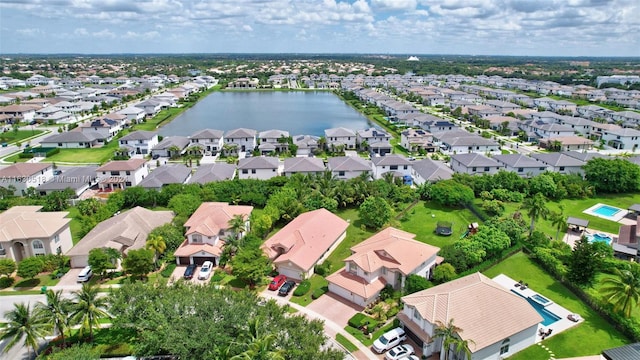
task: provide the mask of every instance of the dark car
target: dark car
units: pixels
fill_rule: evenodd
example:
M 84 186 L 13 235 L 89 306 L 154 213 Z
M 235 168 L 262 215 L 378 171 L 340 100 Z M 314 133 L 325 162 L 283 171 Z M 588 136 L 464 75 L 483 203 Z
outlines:
M 155 160 L 159 159 L 160 155 L 158 154 L 154 154 L 152 157 L 153 160 Z
M 188 265 L 185 271 L 183 276 L 185 280 L 186 279 L 189 280 L 193 278 L 197 265 L 193 264 L 189 264 L 191 265 Z
M 285 275 L 279 275 L 275 276 L 271 283 L 269 285 L 268 289 L 273 291 L 277 290 L 285 283 L 287 279 Z
M 278 295 L 281 296 L 286 296 L 289 294 L 296 284 L 294 281 L 290 280 L 288 281 L 286 281 L 280 288 L 278 292 Z

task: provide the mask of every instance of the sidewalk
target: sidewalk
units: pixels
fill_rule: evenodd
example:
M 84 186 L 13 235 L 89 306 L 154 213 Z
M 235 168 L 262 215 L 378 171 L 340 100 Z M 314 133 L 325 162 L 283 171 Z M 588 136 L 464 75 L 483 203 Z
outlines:
M 315 319 L 322 320 L 325 325 L 325 333 L 333 338 L 339 333 L 346 338 L 353 344 L 358 347 L 358 351 L 352 354 L 355 358 L 364 360 L 369 359 L 379 359 L 370 349 L 366 347 L 358 340 L 339 326 L 330 320 L 311 310 L 294 303 L 289 302 L 285 299 L 269 293 L 264 292 L 259 295 L 266 298 L 275 300 L 279 305 L 288 305 L 311 319 Z

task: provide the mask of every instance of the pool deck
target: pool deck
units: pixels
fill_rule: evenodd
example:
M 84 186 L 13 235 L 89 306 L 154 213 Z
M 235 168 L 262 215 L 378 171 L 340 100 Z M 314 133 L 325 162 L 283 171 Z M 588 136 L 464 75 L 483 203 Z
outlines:
M 541 324 L 538 325 L 538 329 L 536 337 L 536 343 L 542 342 L 542 338 L 539 334 L 540 329 L 544 329 L 545 332 L 549 328 L 553 330 L 552 335 L 545 337 L 547 338 L 555 336 L 555 335 L 575 326 L 582 323 L 585 320 L 581 317 L 578 322 L 574 322 L 568 319 L 567 316 L 573 313 L 557 304 L 555 302 L 546 306 L 545 309 L 561 318 L 554 323 L 546 327 Z M 525 298 L 528 298 L 537 294 L 552 301 L 554 300 L 547 296 L 540 294 L 529 288 L 522 290 L 518 287 L 513 286 L 519 281 L 514 280 L 503 274 L 501 274 L 492 279 L 494 281 L 509 291 L 513 290 L 515 292 Z M 526 283 L 526 278 L 521 280 Z
M 583 213 L 611 221 L 618 222 L 625 217 L 628 213 L 628 211 L 624 209 L 621 209 L 617 207 L 601 203 L 598 203 L 583 211 Z M 605 206 L 617 209 L 620 210 L 612 216 L 607 216 L 596 213 L 595 210 L 603 206 Z
M 570 230 L 566 233 L 562 240 L 564 242 L 568 244 L 572 249 L 575 245 L 575 243 L 579 240 L 582 235 L 594 234 L 595 233 L 605 234 L 615 241 L 619 234 L 614 234 L 593 229 L 588 229 L 581 233 L 575 232 Z

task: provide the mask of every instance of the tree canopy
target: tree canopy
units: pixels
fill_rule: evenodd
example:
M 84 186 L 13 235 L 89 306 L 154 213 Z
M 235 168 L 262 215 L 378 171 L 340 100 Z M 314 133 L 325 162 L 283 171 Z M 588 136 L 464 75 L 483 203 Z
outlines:
M 359 213 L 360 219 L 367 228 L 379 229 L 389 222 L 393 214 L 393 210 L 389 204 L 384 198 L 372 196 L 366 199 L 359 207 Z
M 596 191 L 608 193 L 622 193 L 640 190 L 640 166 L 622 159 L 613 159 L 595 158 L 590 160 L 583 167 L 586 179 L 595 186 Z

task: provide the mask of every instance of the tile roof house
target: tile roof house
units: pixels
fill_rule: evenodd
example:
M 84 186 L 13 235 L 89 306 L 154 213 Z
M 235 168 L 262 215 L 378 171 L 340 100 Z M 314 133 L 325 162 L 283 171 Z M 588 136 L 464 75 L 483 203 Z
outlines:
M 332 174 L 332 176 L 338 179 L 345 180 L 355 178 L 363 174 L 372 175 L 372 166 L 371 161 L 362 158 L 358 156 L 345 156 L 343 157 L 329 157 L 327 165 L 328 169 Z
M 388 227 L 375 234 L 361 243 L 351 247 L 351 255 L 345 259 L 345 268 L 325 278 L 329 281 L 329 291 L 349 301 L 361 306 L 366 306 L 377 299 L 381 290 L 387 285 L 397 289 L 403 288 L 407 276 L 413 274 L 429 278 L 436 263 L 439 248 L 413 239 L 416 235 L 392 227 Z
M 113 248 L 124 254 L 131 250 L 143 248 L 146 244 L 147 237 L 152 230 L 158 227 L 171 222 L 174 216 L 173 211 L 153 211 L 139 206 L 123 212 L 101 222 L 97 225 L 86 235 L 70 250 L 64 254 L 70 257 L 72 268 L 81 268 L 88 265 L 89 252 L 95 248 Z
M 558 173 L 567 174 L 575 173 L 579 174 L 583 174 L 583 170 L 582 168 L 586 163 L 573 157 L 560 153 L 531 153 L 530 156 L 546 166 L 549 171 L 558 172 Z
M 0 214 L 0 258 L 8 258 L 18 262 L 28 257 L 41 255 L 56 254 L 63 254 L 73 246 L 71 233 L 69 226 L 71 219 L 67 217 L 68 212 L 40 212 L 42 206 L 14 206 Z
M 463 173 L 475 175 L 476 174 L 494 174 L 504 167 L 493 159 L 481 154 L 473 153 L 468 153 L 466 154 L 455 154 L 451 156 L 451 169 L 457 173 Z
M 340 243 L 344 240 L 349 223 L 326 209 L 322 208 L 317 210 L 306 212 L 298 216 L 266 241 L 261 247 L 265 253 L 273 262 L 278 273 L 294 279 L 301 280 L 310 278 L 314 271 L 314 266 L 323 262 Z
M 198 144 L 202 145 L 205 151 L 210 153 L 214 155 L 221 151 L 224 143 L 223 140 L 223 131 L 219 130 L 209 129 L 202 129 L 192 134 L 190 137 L 191 144 Z
M 170 184 L 184 184 L 190 179 L 192 170 L 191 168 L 181 164 L 171 164 L 157 167 L 146 177 L 138 185 L 149 190 L 150 189 L 161 190 L 163 186 Z
M 337 128 L 333 128 L 324 130 L 325 135 L 326 143 L 327 148 L 330 149 L 341 146 L 344 146 L 344 150 L 352 150 L 356 148 L 356 134 L 353 130 L 342 127 Z
M 214 163 L 212 164 L 203 164 L 198 167 L 195 172 L 187 182 L 191 184 L 192 183 L 196 183 L 205 184 L 211 182 L 227 180 L 232 180 L 235 176 L 236 170 L 236 166 L 232 164 L 222 163 Z
M 421 185 L 427 182 L 435 182 L 441 180 L 451 179 L 454 172 L 447 165 L 442 162 L 433 160 L 426 158 L 421 160 L 413 161 L 411 173 L 414 185 Z
M 258 157 L 252 157 L 240 159 L 237 166 L 239 179 L 255 179 L 266 180 L 280 175 L 280 163 L 277 157 L 260 156 Z
M 522 177 L 531 177 L 536 176 L 547 171 L 547 167 L 542 164 L 533 158 L 520 154 L 503 154 L 499 155 L 494 155 L 493 159 L 502 165 L 506 171 L 513 172 Z
M 147 163 L 145 159 L 130 159 L 128 160 L 119 160 L 111 161 L 103 165 L 96 169 L 96 175 L 98 179 L 98 186 L 101 191 L 106 191 L 121 190 L 132 186 L 136 186 L 148 175 L 149 171 Z
M 37 190 L 40 195 L 46 195 L 56 191 L 63 191 L 67 189 L 72 189 L 77 197 L 92 186 L 97 184 L 96 172 L 97 166 L 83 166 L 81 167 L 73 167 L 66 169 L 59 174 L 54 176 L 47 182 L 37 187 Z
M 233 235 L 228 222 L 236 216 L 241 216 L 245 221 L 245 232 L 238 235 L 243 236 L 250 228 L 249 218 L 254 207 L 250 206 L 230 205 L 228 203 L 216 202 L 206 202 L 201 204 L 198 208 L 185 223 L 185 240 L 174 253 L 178 265 L 196 264 L 200 265 L 206 261 L 211 261 L 215 264 L 218 264 L 226 238 Z
M 294 174 L 313 175 L 319 175 L 326 171 L 323 160 L 319 158 L 301 157 L 297 157 L 293 158 L 287 158 L 284 160 L 283 175 L 290 176 Z
M 36 188 L 48 181 L 53 177 L 53 165 L 46 163 L 17 163 L 0 169 L 0 186 L 8 189 L 9 185 L 15 187 L 14 195 L 19 196 L 23 195 L 27 188 Z
M 142 131 L 138 130 L 130 133 L 124 136 L 119 139 L 119 146 L 125 146 L 129 147 L 137 154 L 149 154 L 153 148 L 157 145 L 159 140 L 157 132 L 151 131 Z
M 428 357 L 437 352 L 444 353 L 441 339 L 435 338 L 435 330 L 438 323 L 448 324 L 452 320 L 462 331 L 455 334 L 463 340 L 468 340 L 473 359 L 499 359 L 513 354 L 535 343 L 539 325 L 543 319 L 527 300 L 508 290 L 480 273 L 475 273 L 437 286 L 402 297 L 404 308 L 398 317 L 409 337 L 417 343 L 416 353 Z

